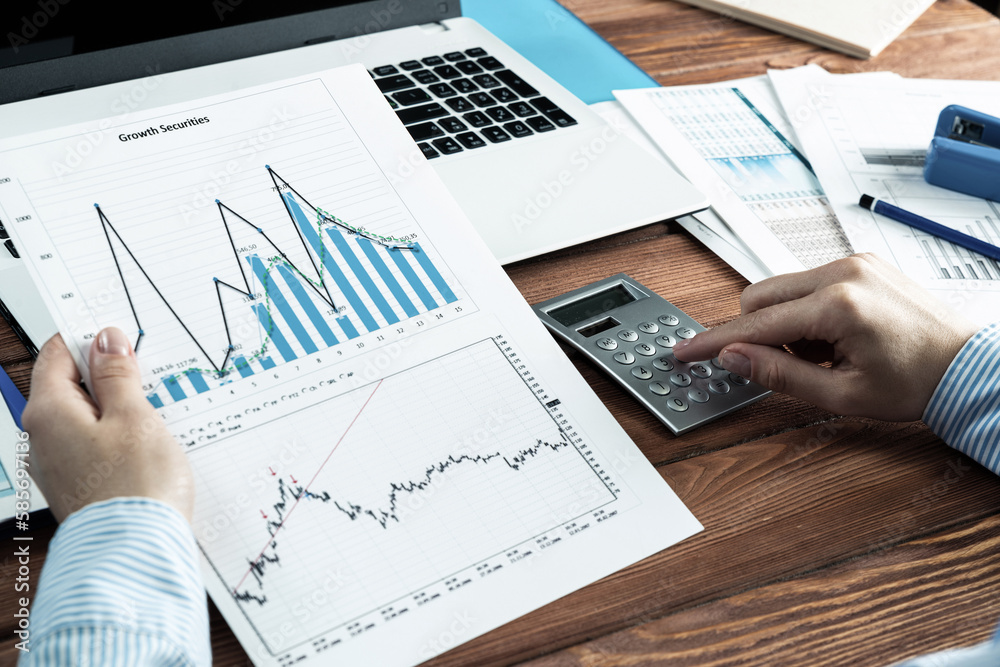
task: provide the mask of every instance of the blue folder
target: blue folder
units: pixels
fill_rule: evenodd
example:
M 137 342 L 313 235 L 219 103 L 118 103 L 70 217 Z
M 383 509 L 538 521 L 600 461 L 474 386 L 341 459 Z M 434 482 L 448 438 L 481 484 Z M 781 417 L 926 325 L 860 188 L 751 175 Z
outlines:
M 591 104 L 614 99 L 611 90 L 656 87 L 658 82 L 633 63 L 571 12 L 554 0 L 461 0 L 463 15 L 472 18 L 513 48 L 586 103 Z

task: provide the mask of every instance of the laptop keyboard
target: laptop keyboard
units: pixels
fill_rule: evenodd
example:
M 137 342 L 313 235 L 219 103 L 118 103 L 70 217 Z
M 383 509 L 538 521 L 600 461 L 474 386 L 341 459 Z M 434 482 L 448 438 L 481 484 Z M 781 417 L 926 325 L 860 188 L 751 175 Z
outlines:
M 428 160 L 575 125 L 576 120 L 482 48 L 478 47 L 374 68 L 369 72 Z

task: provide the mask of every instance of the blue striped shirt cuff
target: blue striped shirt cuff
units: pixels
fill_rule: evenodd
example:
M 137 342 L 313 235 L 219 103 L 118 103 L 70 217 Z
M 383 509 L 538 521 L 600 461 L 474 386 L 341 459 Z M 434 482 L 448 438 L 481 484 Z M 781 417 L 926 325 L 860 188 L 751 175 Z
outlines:
M 118 498 L 86 506 L 68 517 L 59 528 L 50 545 L 31 612 L 32 632 L 29 652 L 22 654 L 21 665 L 211 665 L 211 658 L 206 599 L 199 569 L 196 543 L 187 521 L 172 507 L 150 498 Z
M 985 327 L 969 340 L 952 362 L 932 396 L 924 413 L 923 421 L 950 446 L 964 453 L 996 473 L 1000 475 L 1000 322 Z

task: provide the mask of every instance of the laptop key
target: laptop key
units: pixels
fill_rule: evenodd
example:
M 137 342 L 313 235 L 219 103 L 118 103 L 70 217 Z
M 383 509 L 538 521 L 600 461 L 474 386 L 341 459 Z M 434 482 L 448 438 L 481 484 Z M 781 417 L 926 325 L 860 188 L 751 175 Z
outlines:
M 486 107 L 498 104 L 491 96 L 482 92 L 470 94 L 468 98 L 479 107 Z
M 431 56 L 421 59 L 422 63 L 429 67 L 434 67 L 445 63 L 444 59 L 439 56 Z
M 461 79 L 455 79 L 451 81 L 451 85 L 455 87 L 461 94 L 467 94 L 478 90 L 478 87 L 473 82 L 468 79 L 463 78 Z
M 537 132 L 545 132 L 555 130 L 556 126 L 543 116 L 528 117 L 525 121 L 529 126 Z
M 464 149 L 455 140 L 450 137 L 445 137 L 443 138 L 436 139 L 432 142 L 436 148 L 446 155 L 460 152 Z
M 21 258 L 14 244 L 12 239 L 7 239 L 4 243 L 5 247 L 11 256 L 16 259 Z
M 434 68 L 434 72 L 444 79 L 453 79 L 461 76 L 461 74 L 455 67 L 446 64 Z
M 518 96 L 509 89 L 504 87 L 496 89 L 489 92 L 499 103 L 507 103 L 518 99 Z
M 519 95 L 523 97 L 531 97 L 541 94 L 537 90 L 527 83 L 512 71 L 506 69 L 493 73 L 497 78 Z
M 423 64 L 416 60 L 409 60 L 399 63 L 399 67 L 406 71 L 409 71 L 423 68 Z
M 455 133 L 462 132 L 468 129 L 468 126 L 459 119 L 452 117 L 447 117 L 438 121 L 438 124 L 450 133 Z
M 461 97 L 446 100 L 446 104 L 456 112 L 461 113 L 471 111 L 475 109 L 474 105 L 465 98 Z
M 402 109 L 396 112 L 401 121 L 405 125 L 426 121 L 435 118 L 443 116 L 450 115 L 448 110 L 436 103 L 429 104 Z
M 432 122 L 427 122 L 408 126 L 407 129 L 414 140 L 419 142 L 438 137 L 444 136 L 444 131 Z
M 440 81 L 440 78 L 432 72 L 428 70 L 419 70 L 412 72 L 413 78 L 423 85 L 428 85 Z
M 406 88 L 414 87 L 416 85 L 406 75 L 398 74 L 383 78 L 375 79 L 375 83 L 383 93 L 387 93 Z
M 567 127 L 578 123 L 575 119 L 545 97 L 541 97 L 529 101 L 533 106 L 547 116 L 552 122 L 561 127 Z
M 383 65 L 385 66 L 376 67 L 372 70 L 377 76 L 381 77 L 399 73 L 399 70 L 395 66 L 391 65 Z
M 493 143 L 499 143 L 507 141 L 511 139 L 511 137 L 504 129 L 494 126 L 493 126 L 482 129 L 481 131 L 485 137 Z
M 478 58 L 483 57 L 487 55 L 486 51 L 480 47 L 475 47 L 465 51 L 466 55 L 472 58 Z
M 455 67 L 463 73 L 467 75 L 479 74 L 483 72 L 483 69 L 475 63 L 470 61 L 463 61 L 455 63 Z
M 498 123 L 503 123 L 515 120 L 517 118 L 507 108 L 500 106 L 485 109 L 485 113 Z
M 503 69 L 504 65 L 499 60 L 492 56 L 487 56 L 477 59 L 477 63 L 484 68 L 488 70 L 494 70 Z
M 418 88 L 415 88 L 391 94 L 393 98 L 400 104 L 407 106 L 424 102 L 429 102 L 433 99 L 423 90 Z
M 399 108 L 400 105 L 394 100 L 388 96 L 385 96 L 386 101 L 387 101 L 391 108 L 395 110 Z
M 6 229 L 1 220 L 0 222 L 0 240 L 6 239 L 10 239 L 9 234 Z
M 516 121 L 505 124 L 504 127 L 510 134 L 516 138 L 519 138 L 534 134 L 523 121 L 518 120 Z
M 439 152 L 427 143 L 419 143 L 418 146 L 421 150 L 427 159 L 432 159 L 440 156 Z
M 538 113 L 533 107 L 522 101 L 518 101 L 509 105 L 509 107 L 518 117 L 525 117 L 534 115 Z
M 431 84 L 428 88 L 434 95 L 440 98 L 456 96 L 457 92 L 451 86 L 446 83 L 437 83 L 435 84 Z
M 475 128 L 481 128 L 492 124 L 490 119 L 480 111 L 472 111 L 474 112 L 468 113 L 463 116 L 467 122 Z
M 486 145 L 486 142 L 474 132 L 468 132 L 457 135 L 456 139 L 462 143 L 466 148 L 471 149 L 482 147 Z
M 482 74 L 471 77 L 473 81 L 481 87 L 485 89 L 495 88 L 501 85 L 499 81 L 489 74 Z
M 451 52 L 444 54 L 444 59 L 450 62 L 462 61 L 466 59 L 466 55 L 460 52 Z

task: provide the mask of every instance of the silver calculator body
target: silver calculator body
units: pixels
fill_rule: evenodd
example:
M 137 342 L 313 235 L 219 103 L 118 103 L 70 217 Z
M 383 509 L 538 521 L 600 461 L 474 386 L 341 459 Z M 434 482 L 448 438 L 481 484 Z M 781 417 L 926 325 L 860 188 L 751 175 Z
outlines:
M 678 340 L 692 337 L 705 328 L 672 304 L 625 274 L 619 274 L 533 306 L 535 312 L 546 326 L 560 338 L 582 352 L 624 387 L 673 432 L 678 435 L 768 396 L 770 391 L 722 368 L 717 360 L 689 363 L 678 361 L 671 350 Z

